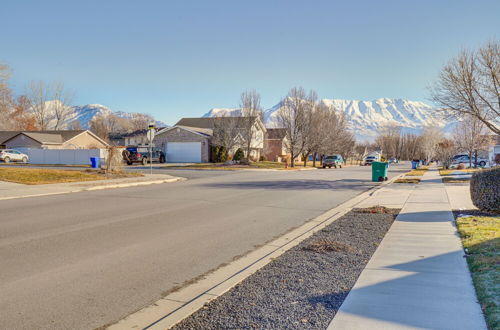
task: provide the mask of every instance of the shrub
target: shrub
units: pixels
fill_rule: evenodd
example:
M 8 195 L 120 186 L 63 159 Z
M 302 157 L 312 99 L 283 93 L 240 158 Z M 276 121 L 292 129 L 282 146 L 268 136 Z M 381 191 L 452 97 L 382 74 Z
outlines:
M 211 156 L 212 162 L 226 162 L 228 159 L 228 153 L 226 147 L 222 146 L 211 146 Z
M 235 161 L 239 161 L 243 159 L 244 157 L 244 153 L 242 149 L 240 148 L 238 148 L 234 154 L 232 159 Z
M 457 167 L 457 169 L 465 169 L 466 167 L 467 166 L 463 163 L 459 163 Z
M 262 154 L 259 158 L 259 161 L 266 161 L 267 160 L 265 156 L 263 155 Z
M 471 197 L 474 205 L 484 211 L 488 211 L 497 213 L 500 212 L 500 167 L 488 170 L 484 170 L 474 173 L 471 179 L 470 186 Z

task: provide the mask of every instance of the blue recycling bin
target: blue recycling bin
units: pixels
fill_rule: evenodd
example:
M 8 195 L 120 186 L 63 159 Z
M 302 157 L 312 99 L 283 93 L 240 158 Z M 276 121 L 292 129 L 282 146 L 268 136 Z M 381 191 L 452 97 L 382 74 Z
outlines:
M 91 167 L 94 168 L 99 168 L 99 164 L 100 158 L 98 157 L 92 157 L 90 158 L 91 162 Z
M 419 164 L 419 161 L 417 160 L 412 160 L 411 165 L 412 163 L 412 169 L 417 169 Z

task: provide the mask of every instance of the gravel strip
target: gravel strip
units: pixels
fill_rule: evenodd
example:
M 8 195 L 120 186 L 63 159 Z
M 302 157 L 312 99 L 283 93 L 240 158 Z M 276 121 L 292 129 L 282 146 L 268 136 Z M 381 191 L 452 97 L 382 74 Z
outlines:
M 173 329 L 320 329 L 326 329 L 367 263 L 393 222 L 398 211 L 387 213 L 362 213 L 351 211 L 322 230 L 285 253 L 249 277 L 222 296 L 212 301 L 177 325 Z

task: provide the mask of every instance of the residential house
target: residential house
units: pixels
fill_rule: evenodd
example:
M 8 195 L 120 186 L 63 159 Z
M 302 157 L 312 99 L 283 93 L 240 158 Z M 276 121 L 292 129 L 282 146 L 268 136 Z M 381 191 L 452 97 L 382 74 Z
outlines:
M 156 146 L 161 146 L 166 154 L 167 162 L 210 162 L 210 148 L 213 142 L 214 127 L 223 127 L 225 123 L 234 120 L 238 117 L 211 117 L 209 118 L 183 118 L 172 127 L 164 129 L 157 133 L 154 142 Z M 266 129 L 259 117 L 255 117 L 252 129 L 254 138 L 251 144 L 251 158 L 258 160 L 262 154 L 264 147 L 264 138 Z M 245 142 L 242 134 L 238 134 L 235 138 L 237 140 L 236 145 L 229 153 L 232 154 L 239 148 L 245 149 Z
M 286 145 L 287 139 L 286 134 L 286 130 L 283 128 L 268 128 L 264 140 L 264 147 L 263 154 L 266 160 L 273 161 L 279 161 L 282 159 L 289 158 L 290 154 L 287 152 Z
M 167 162 L 174 163 L 193 163 L 210 162 L 210 148 L 213 132 L 211 129 L 174 125 L 176 126 L 166 128 L 156 133 L 154 140 L 155 146 L 160 147 L 165 153 Z
M 131 132 L 123 133 L 114 133 L 110 134 L 109 138 L 111 142 L 111 144 L 119 146 L 130 146 L 149 145 L 149 140 L 147 137 L 147 133 L 150 129 L 142 129 Z M 164 129 L 164 126 L 159 128 L 155 128 L 156 132 L 158 132 Z
M 103 140 L 93 133 L 87 130 L 60 130 L 58 131 L 0 131 L 0 148 L 21 148 L 44 149 L 96 149 L 105 148 L 109 145 Z

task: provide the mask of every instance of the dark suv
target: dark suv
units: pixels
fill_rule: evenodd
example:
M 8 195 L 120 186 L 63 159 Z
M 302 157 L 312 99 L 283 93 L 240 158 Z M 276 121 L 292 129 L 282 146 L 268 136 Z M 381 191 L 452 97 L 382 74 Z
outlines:
M 141 148 L 141 152 L 135 147 L 129 147 L 122 153 L 124 161 L 129 165 L 131 165 L 134 163 L 141 163 L 145 166 L 149 161 L 150 154 L 149 149 L 145 148 Z M 152 162 L 166 163 L 166 158 L 164 152 L 159 148 L 152 147 Z

